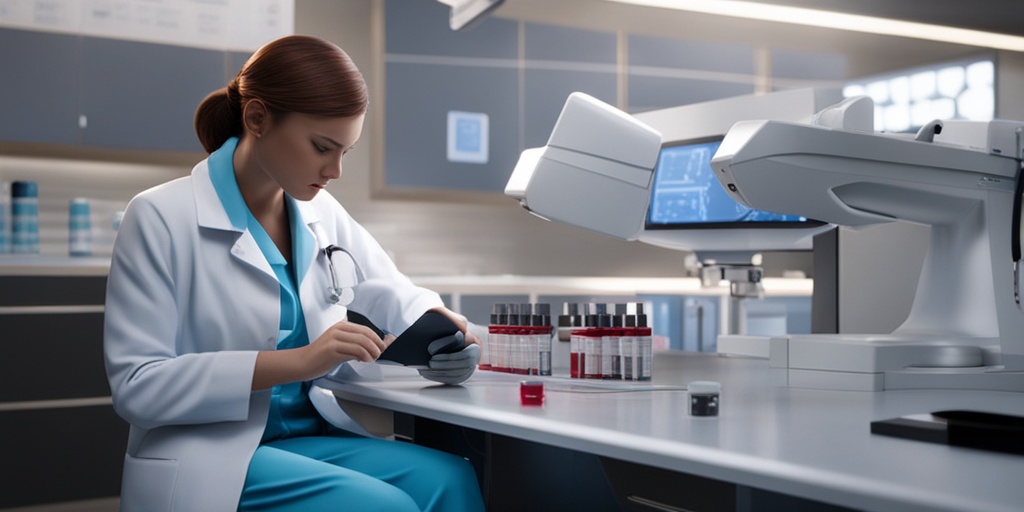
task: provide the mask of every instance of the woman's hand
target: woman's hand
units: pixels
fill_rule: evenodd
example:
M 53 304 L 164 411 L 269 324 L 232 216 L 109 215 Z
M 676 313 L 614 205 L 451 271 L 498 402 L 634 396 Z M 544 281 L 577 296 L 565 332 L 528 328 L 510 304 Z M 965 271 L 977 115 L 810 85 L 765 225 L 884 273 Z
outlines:
M 342 321 L 333 325 L 308 345 L 293 349 L 258 352 L 252 386 L 252 390 L 265 389 L 284 383 L 309 380 L 324 375 L 340 363 L 352 360 L 371 362 L 376 360 L 395 337 L 387 336 L 383 341 L 368 327 L 346 321 Z
M 299 349 L 305 351 L 306 365 L 310 372 L 309 378 L 314 378 L 325 374 L 340 363 L 345 361 L 354 360 L 365 362 L 375 361 L 387 347 L 389 342 L 382 340 L 368 327 L 346 321 L 342 321 L 333 325 L 316 339 L 308 345 Z
M 482 345 L 478 337 L 471 332 L 467 321 L 464 317 L 442 307 L 432 310 L 443 315 L 454 323 L 464 335 L 466 347 L 456 353 L 434 354 L 429 361 L 429 368 L 419 370 L 420 375 L 429 380 L 449 385 L 458 385 L 468 379 L 474 372 L 478 364 Z
M 478 337 L 469 330 L 466 318 L 444 307 L 431 309 L 445 316 L 455 324 L 464 335 L 466 344 L 474 344 L 482 346 L 482 344 Z

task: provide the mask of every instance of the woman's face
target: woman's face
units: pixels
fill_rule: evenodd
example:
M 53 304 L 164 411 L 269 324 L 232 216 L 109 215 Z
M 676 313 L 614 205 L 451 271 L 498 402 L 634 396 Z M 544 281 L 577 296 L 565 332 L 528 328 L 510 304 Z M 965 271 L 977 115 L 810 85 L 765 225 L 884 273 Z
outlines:
M 309 201 L 332 180 L 341 177 L 343 156 L 348 152 L 360 137 L 365 115 L 346 117 L 323 117 L 297 113 L 291 113 L 271 120 L 270 127 L 255 142 L 256 159 L 266 174 L 288 194 L 297 200 Z

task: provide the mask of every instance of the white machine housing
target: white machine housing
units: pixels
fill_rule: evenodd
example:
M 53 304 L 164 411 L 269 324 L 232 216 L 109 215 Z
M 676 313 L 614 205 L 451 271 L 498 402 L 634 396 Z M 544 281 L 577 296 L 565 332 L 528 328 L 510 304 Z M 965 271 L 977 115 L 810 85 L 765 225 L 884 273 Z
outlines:
M 800 89 L 761 95 L 749 95 L 651 111 L 631 116 L 584 93 L 571 93 L 566 102 L 546 146 L 524 150 L 506 186 L 505 194 L 518 200 L 525 209 L 545 219 L 558 221 L 624 240 L 637 240 L 658 246 L 713 255 L 721 262 L 734 255 L 748 264 L 752 253 L 768 250 L 811 249 L 813 236 L 831 227 L 826 225 L 798 225 L 765 229 L 754 224 L 720 229 L 646 229 L 645 224 L 655 169 L 661 147 L 724 136 L 735 122 L 753 117 L 804 122 L 810 122 L 815 113 L 842 99 L 837 89 Z
M 451 30 L 456 31 L 464 29 L 472 26 L 479 22 L 502 4 L 505 0 L 437 0 L 441 3 L 450 6 L 450 11 L 449 22 Z
M 734 199 L 751 207 L 807 216 L 842 225 L 857 226 L 900 221 L 931 225 L 930 244 L 909 318 L 889 335 L 818 334 L 777 337 L 770 340 L 770 362 L 779 384 L 797 387 L 862 390 L 925 388 L 1024 390 L 1024 314 L 1019 303 L 1017 266 L 1010 254 L 1016 183 L 1020 176 L 1024 136 L 1024 122 L 998 120 L 986 122 L 947 121 L 930 124 L 933 133 L 919 133 L 917 137 L 875 133 L 861 123 L 844 123 L 841 115 L 808 124 L 768 121 L 744 121 L 734 125 L 711 162 L 717 175 Z
M 625 113 L 583 93 L 576 92 L 569 96 L 545 147 L 524 150 L 505 188 L 505 194 L 518 200 L 525 209 L 543 218 L 562 222 L 621 239 L 634 240 L 641 230 L 648 204 L 653 173 L 661 144 L 661 134 Z

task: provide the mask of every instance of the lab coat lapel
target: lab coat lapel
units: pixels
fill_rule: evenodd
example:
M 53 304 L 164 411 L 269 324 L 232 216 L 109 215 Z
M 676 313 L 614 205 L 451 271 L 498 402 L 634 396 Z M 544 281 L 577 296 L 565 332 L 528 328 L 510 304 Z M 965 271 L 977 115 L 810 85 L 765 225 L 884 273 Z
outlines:
M 292 226 L 302 226 L 305 230 L 295 236 L 296 246 L 293 250 L 297 271 L 297 282 L 302 284 L 310 268 L 315 264 L 318 252 L 324 248 L 320 246 L 321 233 L 317 232 L 320 222 L 319 212 L 308 202 L 300 202 L 289 197 L 288 201 L 295 207 L 293 211 L 299 218 L 297 222 L 292 222 Z
M 247 230 L 239 235 L 231 249 L 232 256 L 264 273 L 270 277 L 277 281 L 277 277 L 258 245 L 251 233 Z
M 276 281 L 276 276 L 248 229 L 240 228 L 233 225 L 224 208 L 210 178 L 208 167 L 204 165 L 195 167 L 192 175 L 194 191 L 196 196 L 197 219 L 200 227 L 225 231 L 229 231 L 235 234 L 234 242 L 230 250 L 233 257 L 251 266 L 272 278 Z

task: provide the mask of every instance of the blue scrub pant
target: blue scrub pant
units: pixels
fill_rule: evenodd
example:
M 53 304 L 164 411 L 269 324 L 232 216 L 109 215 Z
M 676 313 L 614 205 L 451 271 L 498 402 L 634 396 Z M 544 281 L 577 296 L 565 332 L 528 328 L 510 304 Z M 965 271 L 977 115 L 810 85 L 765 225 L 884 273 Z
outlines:
M 239 506 L 240 511 L 268 510 L 305 512 L 314 511 L 483 511 L 484 507 L 475 473 L 467 461 L 454 455 L 408 443 L 353 436 L 312 436 L 282 439 L 260 445 L 251 459 Z

